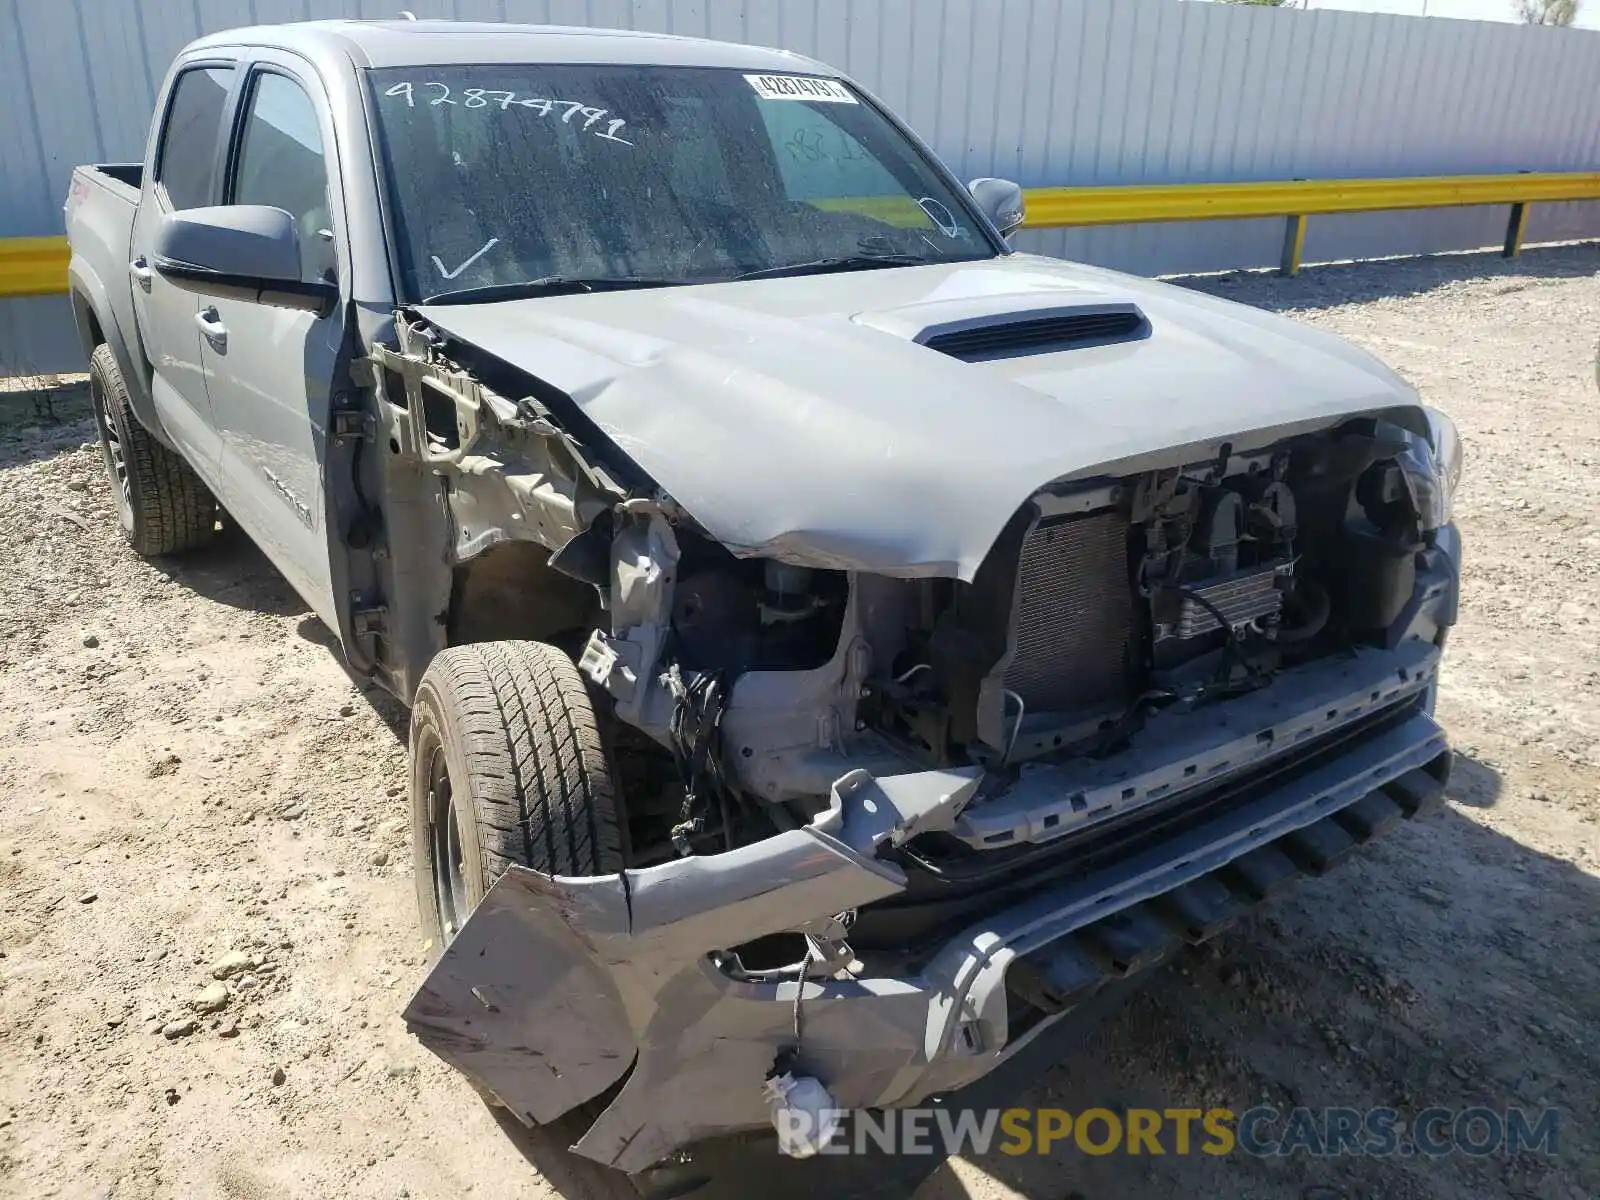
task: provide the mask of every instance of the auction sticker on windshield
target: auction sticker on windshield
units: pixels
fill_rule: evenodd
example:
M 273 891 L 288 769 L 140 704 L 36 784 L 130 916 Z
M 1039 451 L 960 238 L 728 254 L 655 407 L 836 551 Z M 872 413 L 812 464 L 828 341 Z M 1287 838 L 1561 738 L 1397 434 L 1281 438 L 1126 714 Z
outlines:
M 843 84 L 834 79 L 780 75 L 746 74 L 745 78 L 760 97 L 769 100 L 796 100 L 856 104 L 857 100 Z

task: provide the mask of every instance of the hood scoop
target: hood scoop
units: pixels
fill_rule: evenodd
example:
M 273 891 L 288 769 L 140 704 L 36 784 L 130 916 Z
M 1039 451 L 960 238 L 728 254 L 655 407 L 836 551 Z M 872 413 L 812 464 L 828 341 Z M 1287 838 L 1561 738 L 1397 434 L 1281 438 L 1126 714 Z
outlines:
M 1013 313 L 962 319 L 928 327 L 913 338 L 918 344 L 966 362 L 971 362 L 1050 353 L 1148 338 L 1151 324 L 1139 308 L 1130 302 L 1032 311 L 1023 316 Z

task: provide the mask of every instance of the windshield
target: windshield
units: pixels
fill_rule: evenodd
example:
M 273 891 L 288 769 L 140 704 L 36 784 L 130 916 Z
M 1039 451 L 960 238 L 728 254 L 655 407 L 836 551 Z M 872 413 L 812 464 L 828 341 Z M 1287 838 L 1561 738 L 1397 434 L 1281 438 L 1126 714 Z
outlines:
M 943 176 L 882 113 L 839 80 L 719 69 L 568 64 L 498 64 L 369 70 L 404 290 L 410 300 L 490 298 L 537 290 L 659 285 L 994 257 L 998 248 Z

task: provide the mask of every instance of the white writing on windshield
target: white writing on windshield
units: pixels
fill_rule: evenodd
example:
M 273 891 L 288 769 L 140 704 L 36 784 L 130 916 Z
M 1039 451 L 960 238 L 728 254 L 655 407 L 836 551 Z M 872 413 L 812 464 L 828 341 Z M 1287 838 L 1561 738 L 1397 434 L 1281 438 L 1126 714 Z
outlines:
M 420 102 L 428 106 L 457 105 L 463 108 L 492 111 L 507 112 L 514 106 L 547 118 L 559 112 L 561 123 L 572 124 L 575 117 L 583 116 L 582 128 L 598 139 L 633 146 L 633 142 L 618 135 L 627 122 L 621 118 L 605 119 L 609 110 L 576 101 L 567 101 L 536 97 L 518 97 L 515 91 L 499 89 L 464 88 L 457 97 L 448 84 L 437 81 L 422 81 L 419 85 L 404 80 L 386 89 L 383 95 L 390 98 L 405 98 L 409 107 L 417 107 Z M 429 90 L 419 97 L 418 88 Z M 595 128 L 604 120 L 605 129 Z

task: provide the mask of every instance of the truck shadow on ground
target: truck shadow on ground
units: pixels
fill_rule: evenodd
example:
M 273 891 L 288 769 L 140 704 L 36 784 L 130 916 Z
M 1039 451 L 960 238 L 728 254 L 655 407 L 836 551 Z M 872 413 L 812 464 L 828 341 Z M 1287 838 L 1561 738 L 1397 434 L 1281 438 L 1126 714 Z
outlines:
M 201 552 L 153 561 L 152 565 L 174 583 L 227 607 L 278 617 L 306 616 L 302 626 L 313 625 L 320 634 L 301 629 L 302 636 L 338 655 L 338 644 L 280 572 L 245 533 L 224 514 L 214 541 Z
M 215 542 L 201 553 L 152 563 L 171 581 L 222 605 L 274 617 L 296 618 L 295 634 L 326 652 L 345 673 L 353 687 L 383 721 L 401 747 L 407 744 L 409 733 L 409 712 L 405 705 L 369 679 L 350 668 L 337 635 L 324 624 L 253 541 L 224 515 Z
M 1317 882 L 1221 940 L 1214 953 L 1192 952 L 1105 1027 L 1082 1058 L 1061 1065 L 1019 1102 L 1067 1109 L 1198 1108 L 1395 1108 L 1408 1121 L 1424 1108 L 1557 1109 L 1563 1119 L 1558 1154 L 1347 1157 L 1228 1155 L 1160 1158 L 1085 1154 L 1068 1143 L 1051 1155 L 981 1155 L 967 1172 L 941 1168 L 917 1200 L 954 1200 L 974 1193 L 969 1180 L 981 1175 L 1005 1187 L 977 1194 L 1088 1198 L 1250 1195 L 1261 1200 L 1353 1200 L 1357 1197 L 1593 1196 L 1600 1181 L 1600 1153 L 1591 1131 L 1577 1127 L 1594 1106 L 1596 930 L 1600 925 L 1600 882 L 1569 862 L 1540 853 L 1453 810 L 1395 836 L 1352 870 Z
M 1497 251 L 1443 254 L 1413 258 L 1328 264 L 1304 268 L 1296 278 L 1288 279 L 1267 270 L 1171 278 L 1168 282 L 1274 312 L 1340 307 L 1387 298 L 1420 296 L 1461 282 L 1507 278 L 1506 291 L 1514 291 L 1537 285 L 1532 280 L 1590 277 L 1600 270 L 1600 241 L 1527 249 L 1518 258 L 1506 259 Z
M 1263 1200 L 1350 1200 L 1365 1196 L 1600 1195 L 1600 1142 L 1572 1122 L 1600 1102 L 1600 1070 L 1600 881 L 1568 861 L 1546 855 L 1468 817 L 1454 804 L 1484 810 L 1497 804 L 1502 779 L 1489 764 L 1460 755 L 1451 788 L 1452 807 L 1393 833 L 1324 878 L 1310 881 L 1205 946 L 1186 948 L 1167 964 L 1076 1011 L 1025 1056 L 946 1102 L 951 1110 L 1005 1108 L 1105 1109 L 1124 1118 L 1129 1109 L 1295 1107 L 1395 1108 L 1405 1120 L 1426 1107 L 1557 1110 L 1563 1120 L 1557 1154 L 1358 1157 L 1176 1154 L 1169 1130 L 1163 1157 L 1084 1153 L 1068 1138 L 1044 1154 L 990 1151 L 947 1163 L 942 1153 L 892 1156 L 879 1152 L 798 1162 L 780 1157 L 766 1138 L 716 1143 L 697 1152 L 693 1165 L 706 1182 L 688 1193 L 699 1200 L 853 1198 L 1092 1200 L 1248 1195 Z M 502 1112 L 501 1126 L 530 1163 L 565 1197 L 590 1196 L 560 1133 L 526 1129 Z

